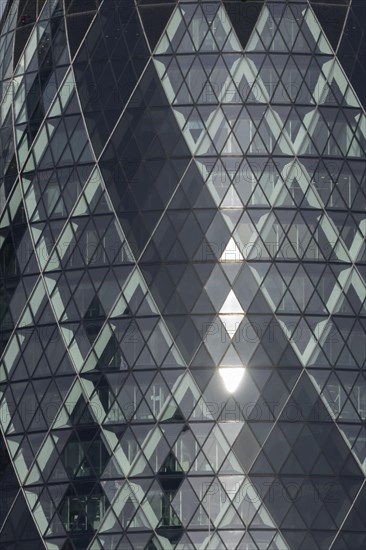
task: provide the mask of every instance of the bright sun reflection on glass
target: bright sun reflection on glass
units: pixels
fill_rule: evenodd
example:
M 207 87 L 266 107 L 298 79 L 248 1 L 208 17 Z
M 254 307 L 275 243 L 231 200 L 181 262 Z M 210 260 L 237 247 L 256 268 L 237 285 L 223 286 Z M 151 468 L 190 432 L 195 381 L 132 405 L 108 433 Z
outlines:
M 233 393 L 238 387 L 243 377 L 245 371 L 244 367 L 223 367 L 219 368 L 219 372 L 222 378 L 223 378 L 224 384 L 228 392 Z

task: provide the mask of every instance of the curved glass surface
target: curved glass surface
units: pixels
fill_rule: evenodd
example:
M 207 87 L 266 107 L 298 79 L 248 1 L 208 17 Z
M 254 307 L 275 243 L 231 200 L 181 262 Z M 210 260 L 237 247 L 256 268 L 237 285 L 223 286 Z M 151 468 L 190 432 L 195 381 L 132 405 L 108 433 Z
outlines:
M 2 280 L 0 318 L 0 484 L 7 492 L 6 507 L 0 506 L 0 541 L 5 549 L 90 550 L 214 550 L 362 550 L 366 544 L 365 507 L 366 503 L 365 260 L 366 207 L 365 186 L 366 121 L 361 82 L 362 50 L 350 34 L 352 24 L 360 41 L 364 33 L 356 20 L 357 1 L 318 2 L 314 0 L 187 1 L 173 2 L 87 0 L 81 9 L 78 1 L 47 0 L 33 4 L 14 0 L 4 16 L 0 38 L 0 146 L 0 276 Z

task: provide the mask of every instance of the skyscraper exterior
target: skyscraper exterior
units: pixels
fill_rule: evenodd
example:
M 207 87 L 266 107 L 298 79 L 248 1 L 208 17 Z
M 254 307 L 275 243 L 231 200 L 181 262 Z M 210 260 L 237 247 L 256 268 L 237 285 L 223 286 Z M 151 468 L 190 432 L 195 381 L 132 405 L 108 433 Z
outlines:
M 366 546 L 365 234 L 366 230 L 365 4 L 364 0 L 209 0 L 7 0 L 2 14 L 0 41 L 0 273 L 1 279 L 0 326 L 0 548 L 11 550 L 194 550 L 363 550 Z

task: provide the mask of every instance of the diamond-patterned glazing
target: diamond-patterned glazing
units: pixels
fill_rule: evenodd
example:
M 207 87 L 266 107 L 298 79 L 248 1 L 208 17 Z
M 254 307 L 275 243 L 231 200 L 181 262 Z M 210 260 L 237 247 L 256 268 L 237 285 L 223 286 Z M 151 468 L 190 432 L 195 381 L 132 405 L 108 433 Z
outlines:
M 0 46 L 0 198 L 1 354 L 0 377 L 0 484 L 6 497 L 0 507 L 1 548 L 64 550 L 183 550 L 194 549 L 361 550 L 366 546 L 365 499 L 366 452 L 365 307 L 365 188 L 366 120 L 362 79 L 364 75 L 360 0 L 248 0 L 117 1 L 95 0 L 49 0 L 36 2 L 8 1 L 1 23 Z

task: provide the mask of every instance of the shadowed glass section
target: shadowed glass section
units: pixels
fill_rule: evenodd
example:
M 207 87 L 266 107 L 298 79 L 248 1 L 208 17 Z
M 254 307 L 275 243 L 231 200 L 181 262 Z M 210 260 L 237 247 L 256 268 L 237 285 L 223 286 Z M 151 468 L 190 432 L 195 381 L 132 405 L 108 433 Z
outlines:
M 187 158 L 189 153 L 164 93 L 153 64 L 149 64 L 136 91 L 112 136 L 109 143 L 100 160 L 100 164 L 105 182 L 122 227 L 136 257 L 140 254 L 153 232 L 160 217 L 173 195 L 178 183 L 188 164 Z
M 353 1 L 350 7 L 345 27 L 341 37 L 337 55 L 354 87 L 364 107 L 366 106 L 366 73 L 365 69 L 366 35 L 364 23 L 366 16 L 366 5 L 361 1 Z
M 160 38 L 165 27 L 174 9 L 175 1 L 161 2 L 162 6 L 157 2 L 152 2 L 141 0 L 137 0 L 138 9 L 147 39 L 151 50 L 153 51 L 157 43 Z
M 127 102 L 131 95 L 138 80 L 147 63 L 149 54 L 145 36 L 143 32 L 133 0 L 128 0 L 123 2 L 103 2 L 79 51 L 74 62 L 75 77 L 81 103 L 93 146 L 97 155 L 101 152 Z
M 262 9 L 264 2 L 263 0 L 253 0 L 255 1 L 247 0 L 243 1 L 225 0 L 223 2 L 224 7 L 243 49 L 245 48 L 252 32 L 256 24 L 259 15 Z

